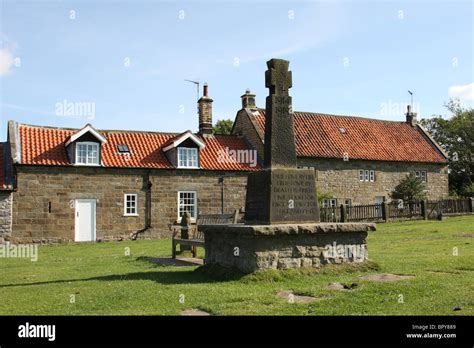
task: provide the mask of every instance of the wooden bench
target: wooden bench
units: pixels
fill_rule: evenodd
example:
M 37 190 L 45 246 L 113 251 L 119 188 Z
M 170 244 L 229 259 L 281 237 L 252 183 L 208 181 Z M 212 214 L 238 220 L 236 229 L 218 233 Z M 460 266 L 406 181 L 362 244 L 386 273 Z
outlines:
M 176 258 L 176 248 L 178 244 L 191 246 L 192 257 L 196 257 L 197 253 L 197 247 L 204 247 L 204 233 L 198 229 L 200 225 L 222 225 L 234 223 L 237 223 L 239 219 L 239 213 L 237 209 L 233 214 L 203 214 L 198 217 L 196 224 L 192 224 L 188 226 L 188 239 L 181 238 L 181 230 L 187 227 L 175 224 L 171 227 L 173 231 L 172 240 L 172 258 Z

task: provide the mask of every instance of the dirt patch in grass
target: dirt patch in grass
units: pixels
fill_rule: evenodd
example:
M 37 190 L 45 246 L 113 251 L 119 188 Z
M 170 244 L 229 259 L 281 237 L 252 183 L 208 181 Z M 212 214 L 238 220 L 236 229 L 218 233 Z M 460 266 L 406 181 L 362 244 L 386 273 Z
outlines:
M 369 275 L 360 277 L 360 279 L 364 280 L 382 282 L 387 282 L 405 280 L 413 279 L 416 277 L 412 275 L 406 275 L 386 274 L 371 274 L 373 275 Z
M 357 283 L 353 283 L 349 285 L 338 282 L 336 282 L 329 284 L 327 287 L 328 290 L 336 290 L 340 291 L 351 290 L 355 289 L 358 285 Z
M 186 309 L 182 311 L 181 311 L 180 315 L 183 316 L 210 316 L 211 314 L 207 312 L 197 309 Z
M 190 258 L 181 258 L 177 259 L 169 258 L 159 258 L 145 257 L 144 260 L 151 262 L 156 263 L 162 266 L 175 266 L 179 267 L 192 266 L 198 266 L 203 265 L 203 261 L 202 259 L 189 257 Z
M 287 300 L 290 303 L 309 303 L 315 301 L 324 299 L 326 297 L 316 297 L 312 296 L 295 294 L 292 290 L 282 290 L 278 292 L 276 296 L 283 299 Z

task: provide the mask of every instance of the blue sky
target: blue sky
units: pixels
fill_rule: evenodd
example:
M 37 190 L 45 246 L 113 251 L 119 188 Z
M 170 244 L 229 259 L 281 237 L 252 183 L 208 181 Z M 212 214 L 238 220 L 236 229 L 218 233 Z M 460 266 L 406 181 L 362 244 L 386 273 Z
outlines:
M 264 85 L 265 62 L 271 58 L 289 59 L 293 75 L 293 110 L 352 115 L 394 120 L 403 120 L 402 112 L 409 100 L 408 89 L 414 92 L 414 107 L 422 117 L 447 113 L 443 105 L 450 97 L 459 96 L 466 106 L 473 106 L 474 72 L 473 1 L 321 1 L 317 2 L 271 1 L 82 1 L 50 1 L 22 2 L 5 0 L 1 2 L 0 49 L 0 139 L 5 139 L 7 120 L 12 119 L 24 123 L 68 127 L 80 127 L 89 122 L 99 129 L 127 129 L 180 132 L 188 129 L 197 130 L 196 101 L 196 87 L 183 80 L 188 79 L 209 83 L 209 95 L 214 99 L 214 119 L 233 118 L 240 107 L 240 96 L 249 87 L 257 96 L 257 104 L 264 108 L 267 91 Z M 93 120 L 86 115 L 57 115 L 58 104 L 87 102 L 94 107 Z

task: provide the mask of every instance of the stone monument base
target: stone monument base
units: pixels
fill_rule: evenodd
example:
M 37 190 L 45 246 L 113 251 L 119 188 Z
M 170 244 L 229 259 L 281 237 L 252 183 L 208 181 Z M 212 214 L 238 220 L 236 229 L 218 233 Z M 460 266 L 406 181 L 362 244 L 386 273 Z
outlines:
M 268 269 L 283 269 L 307 267 L 319 267 L 327 263 L 361 262 L 367 260 L 367 231 L 375 231 L 375 224 L 369 223 L 310 223 L 308 224 L 250 225 L 239 224 L 223 225 L 204 225 L 199 227 L 205 234 L 206 264 L 216 264 L 230 268 L 235 268 L 245 273 Z

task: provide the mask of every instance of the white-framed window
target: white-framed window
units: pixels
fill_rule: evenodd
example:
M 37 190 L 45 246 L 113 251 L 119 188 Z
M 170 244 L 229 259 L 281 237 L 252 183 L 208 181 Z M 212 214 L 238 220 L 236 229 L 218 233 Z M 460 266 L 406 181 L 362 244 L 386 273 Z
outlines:
M 359 181 L 364 182 L 374 182 L 375 180 L 375 171 L 373 170 L 359 170 Z
M 369 173 L 369 180 L 370 182 L 374 182 L 375 180 L 375 172 L 374 170 L 370 170 Z
M 179 147 L 178 150 L 178 167 L 181 168 L 198 168 L 198 150 L 197 148 L 193 148 Z
M 183 216 L 184 212 L 188 212 L 191 217 L 191 220 L 195 220 L 197 217 L 197 193 L 194 191 L 178 191 L 178 221 L 180 221 L 182 216 Z
M 323 208 L 330 207 L 336 207 L 337 205 L 337 199 L 335 198 L 331 198 L 333 199 L 324 199 L 322 203 Z
M 344 203 L 347 207 L 351 207 L 352 205 L 352 199 L 345 199 Z
M 138 216 L 138 195 L 136 194 L 124 194 L 124 216 Z
M 426 182 L 427 180 L 427 172 L 425 171 L 416 171 L 415 174 L 415 176 L 421 178 L 422 182 Z
M 81 165 L 99 165 L 100 160 L 99 159 L 99 144 L 94 142 L 77 142 L 76 145 L 76 164 Z

